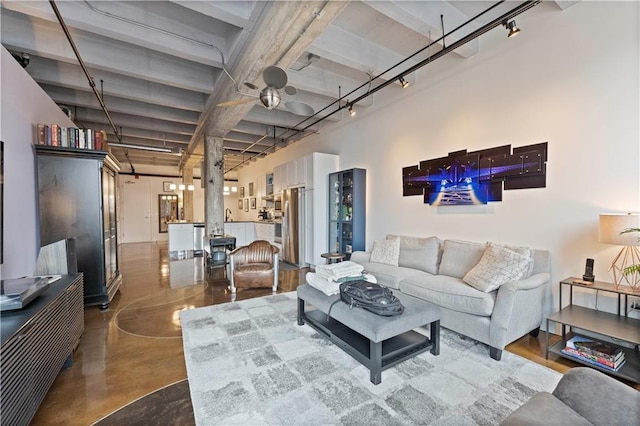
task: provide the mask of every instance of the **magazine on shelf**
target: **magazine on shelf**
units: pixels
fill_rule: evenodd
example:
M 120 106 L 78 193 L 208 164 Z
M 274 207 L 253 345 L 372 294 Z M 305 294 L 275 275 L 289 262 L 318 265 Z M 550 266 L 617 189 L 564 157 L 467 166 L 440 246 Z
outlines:
M 623 351 L 619 348 L 612 345 L 608 344 L 582 336 L 576 335 L 567 341 L 566 346 L 568 348 L 574 349 L 582 353 L 602 358 L 615 363 L 616 360 L 623 356 Z
M 571 352 L 565 348 L 561 352 L 568 356 L 602 368 L 606 370 L 617 372 L 625 363 L 624 358 L 618 366 L 614 368 L 604 364 L 595 361 L 590 358 L 585 356 L 579 355 L 573 352 Z
M 614 369 L 617 369 L 625 360 L 624 356 L 619 358 L 614 362 L 608 360 L 597 356 L 584 353 L 568 347 L 566 347 L 565 350 L 568 355 L 575 355 L 578 357 L 582 357 L 587 358 L 599 364 L 601 364 Z

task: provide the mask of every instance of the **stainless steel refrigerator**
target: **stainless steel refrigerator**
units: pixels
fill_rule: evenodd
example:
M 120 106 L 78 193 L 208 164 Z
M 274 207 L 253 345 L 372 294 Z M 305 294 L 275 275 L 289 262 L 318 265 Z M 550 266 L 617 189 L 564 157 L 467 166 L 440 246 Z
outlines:
M 282 195 L 282 251 L 281 260 L 300 267 L 306 266 L 304 252 L 305 254 L 305 192 L 304 188 L 291 188 L 283 190 Z

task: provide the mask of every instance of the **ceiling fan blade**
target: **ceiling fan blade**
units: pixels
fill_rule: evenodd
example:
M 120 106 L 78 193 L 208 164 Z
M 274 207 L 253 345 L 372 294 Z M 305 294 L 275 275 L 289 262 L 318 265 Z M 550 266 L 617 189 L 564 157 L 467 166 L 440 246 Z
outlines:
M 217 104 L 218 107 L 226 107 L 244 104 L 256 100 L 252 98 L 244 98 L 242 99 L 228 101 Z
M 287 85 L 289 86 L 285 86 L 284 90 L 287 95 L 293 96 L 297 94 L 297 89 L 293 86 Z
M 280 68 L 276 66 L 267 66 L 263 71 L 263 79 L 267 86 L 272 87 L 277 89 L 281 89 L 285 87 L 287 83 L 288 78 L 286 72 Z

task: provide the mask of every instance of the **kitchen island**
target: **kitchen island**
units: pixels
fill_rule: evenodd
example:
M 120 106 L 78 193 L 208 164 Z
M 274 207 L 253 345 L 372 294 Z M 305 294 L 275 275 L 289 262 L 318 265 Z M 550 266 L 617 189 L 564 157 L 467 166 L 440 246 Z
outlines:
M 266 240 L 280 249 L 282 248 L 280 243 L 275 241 L 276 237 L 276 224 L 280 222 L 269 220 L 263 221 L 230 221 L 224 223 L 224 233 L 236 237 L 236 247 L 239 247 L 247 245 L 256 240 Z

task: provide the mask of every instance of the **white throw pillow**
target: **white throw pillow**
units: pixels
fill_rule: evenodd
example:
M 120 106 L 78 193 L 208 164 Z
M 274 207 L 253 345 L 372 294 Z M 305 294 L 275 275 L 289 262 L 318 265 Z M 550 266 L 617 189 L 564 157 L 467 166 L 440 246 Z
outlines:
M 400 250 L 400 238 L 389 238 L 391 239 L 380 240 L 374 242 L 370 258 L 370 262 L 386 264 L 393 266 L 398 266 L 398 262 Z
M 531 259 L 531 253 L 529 249 L 519 248 L 517 251 L 505 246 L 489 243 L 482 257 L 476 266 L 471 269 L 463 278 L 466 283 L 479 290 L 485 292 L 490 292 L 496 290 L 502 285 L 510 281 L 522 278 L 528 271 Z

